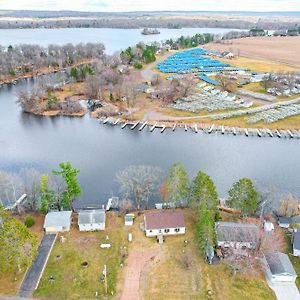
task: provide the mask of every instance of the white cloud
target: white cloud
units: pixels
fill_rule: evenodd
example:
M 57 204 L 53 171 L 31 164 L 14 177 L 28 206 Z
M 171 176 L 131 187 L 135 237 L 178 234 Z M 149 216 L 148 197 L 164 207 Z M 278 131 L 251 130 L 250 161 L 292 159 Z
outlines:
M 96 11 L 146 11 L 169 10 L 176 10 L 223 11 L 300 11 L 300 0 L 239 0 L 216 0 L 212 1 L 206 0 L 0 0 L 0 9 L 25 10 L 63 10 Z

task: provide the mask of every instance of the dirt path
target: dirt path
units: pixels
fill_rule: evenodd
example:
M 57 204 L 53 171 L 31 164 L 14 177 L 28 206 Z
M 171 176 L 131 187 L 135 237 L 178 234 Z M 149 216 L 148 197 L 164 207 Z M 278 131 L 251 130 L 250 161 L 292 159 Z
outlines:
M 139 294 L 140 282 L 141 273 L 145 264 L 157 255 L 157 248 L 154 248 L 147 251 L 143 251 L 135 250 L 130 252 L 127 263 L 127 268 L 125 273 L 125 277 L 124 284 L 122 290 L 121 300 L 139 300 L 140 298 Z

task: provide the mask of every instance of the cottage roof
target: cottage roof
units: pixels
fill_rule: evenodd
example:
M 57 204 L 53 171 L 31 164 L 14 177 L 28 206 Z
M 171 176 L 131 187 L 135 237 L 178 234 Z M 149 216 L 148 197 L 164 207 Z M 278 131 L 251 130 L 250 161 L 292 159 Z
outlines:
M 145 217 L 145 229 L 148 230 L 156 229 L 173 228 L 185 227 L 184 216 L 182 212 L 161 211 L 163 212 L 153 213 L 146 213 L 144 217 Z
M 300 231 L 298 231 L 294 234 L 293 245 L 293 249 L 295 249 L 300 250 Z
M 85 210 L 79 211 L 78 216 L 78 224 L 95 224 L 104 223 L 105 221 L 105 211 L 104 209 L 101 209 L 97 210 Z
M 291 223 L 294 224 L 300 224 L 300 215 L 296 215 L 298 216 L 294 216 L 292 219 Z
M 288 217 L 278 217 L 278 222 L 281 224 L 291 224 L 292 222 L 292 218 Z
M 71 223 L 71 217 L 72 211 L 58 211 L 54 212 L 50 212 L 46 215 L 44 223 L 44 228 L 51 227 L 69 227 Z
M 266 261 L 269 267 L 272 274 L 273 275 L 287 274 L 292 276 L 296 276 L 296 273 L 290 260 L 287 254 L 279 252 L 267 252 L 269 253 L 265 253 L 265 255 Z
M 215 228 L 217 236 L 218 241 L 227 242 L 257 242 L 258 240 L 258 235 L 259 231 L 258 227 L 254 224 L 243 223 L 227 222 L 218 222 L 215 224 Z

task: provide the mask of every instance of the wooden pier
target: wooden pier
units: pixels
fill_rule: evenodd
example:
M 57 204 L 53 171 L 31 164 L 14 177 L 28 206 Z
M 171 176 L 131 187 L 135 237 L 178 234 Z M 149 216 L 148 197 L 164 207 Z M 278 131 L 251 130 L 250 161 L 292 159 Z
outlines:
M 111 119 L 109 118 L 108 118 L 104 120 L 103 123 L 104 124 L 105 124 Z
M 163 133 L 166 128 L 166 127 L 167 126 L 163 125 L 162 124 L 161 133 Z
M 279 130 L 276 129 L 275 133 L 276 133 L 279 138 L 281 138 L 281 132 L 280 134 Z
M 289 133 L 290 138 L 293 138 L 294 137 L 293 133 L 289 130 L 287 130 L 288 135 Z
M 147 124 L 147 121 L 145 121 L 141 126 L 139 129 L 139 131 L 142 131 Z
M 214 125 L 213 123 L 208 132 L 210 134 L 211 134 L 215 127 L 215 123 Z
M 128 122 L 126 122 L 122 125 L 121 129 L 124 129 L 128 124 Z
M 150 132 L 153 132 L 156 127 L 158 123 L 157 122 L 151 127 Z
M 262 137 L 261 131 L 258 129 L 256 129 L 256 132 L 259 137 Z
M 194 126 L 195 133 L 198 133 L 198 128 L 196 123 Z
M 225 129 L 223 125 L 222 125 L 221 129 L 221 133 L 224 134 L 225 133 Z
M 235 127 L 233 127 L 233 135 L 236 135 L 237 133 Z
M 175 131 L 177 124 L 176 126 L 176 122 L 173 126 L 172 131 L 174 132 Z
M 186 123 L 184 126 L 186 132 L 188 129 Z
M 131 130 L 133 130 L 137 127 L 140 122 L 141 121 L 137 121 L 136 123 L 132 125 Z
M 118 119 L 112 124 L 115 126 L 119 123 L 120 119 Z
M 245 134 L 248 138 L 249 134 L 248 129 L 247 128 L 243 129 L 245 130 Z

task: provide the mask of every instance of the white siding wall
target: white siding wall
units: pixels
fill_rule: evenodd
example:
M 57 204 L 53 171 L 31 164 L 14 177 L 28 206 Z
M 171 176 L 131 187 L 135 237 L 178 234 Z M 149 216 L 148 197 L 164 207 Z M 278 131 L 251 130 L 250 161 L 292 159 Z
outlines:
M 293 255 L 296 256 L 300 256 L 300 250 L 298 249 L 294 249 L 293 247 Z
M 79 224 L 79 230 L 82 231 L 91 231 L 104 230 L 105 228 L 105 223 L 101 223 L 95 224 L 96 223 L 92 224 Z
M 125 226 L 132 226 L 133 225 L 133 221 L 125 221 Z
M 160 234 L 167 235 L 173 235 L 184 234 L 185 232 L 185 227 L 180 227 L 178 232 L 175 231 L 176 228 L 169 228 L 169 232 L 165 232 L 165 228 L 163 229 L 147 230 L 146 231 L 146 236 L 149 237 L 154 237 Z
M 287 228 L 285 229 L 289 228 L 289 224 L 278 223 L 279 227 L 283 228 Z
M 272 282 L 295 282 L 296 278 L 296 276 L 286 275 L 273 275 L 271 279 Z
M 54 233 L 66 231 L 69 231 L 69 228 L 64 228 L 61 226 L 57 226 L 53 227 L 46 227 L 45 229 L 46 233 Z

